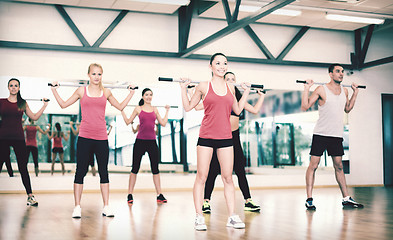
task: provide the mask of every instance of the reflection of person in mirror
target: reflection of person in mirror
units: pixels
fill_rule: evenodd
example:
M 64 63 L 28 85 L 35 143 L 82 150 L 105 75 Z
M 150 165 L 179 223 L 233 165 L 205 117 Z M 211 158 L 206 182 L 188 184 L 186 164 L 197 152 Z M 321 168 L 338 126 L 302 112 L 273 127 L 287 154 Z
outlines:
M 54 167 L 57 154 L 58 156 L 59 154 L 59 159 L 61 164 L 62 170 L 62 175 L 66 174 L 65 173 L 64 158 L 64 151 L 62 141 L 63 138 L 66 141 L 68 141 L 70 135 L 65 134 L 61 129 L 61 125 L 57 122 L 55 125 L 56 131 L 52 131 L 50 135 L 48 134 L 49 141 L 53 139 L 52 146 L 52 158 L 51 171 L 51 175 L 53 175 L 54 171 Z
M 311 156 L 309 166 L 306 172 L 306 185 L 307 199 L 305 204 L 308 209 L 313 210 L 317 209 L 313 203 L 312 192 L 315 179 L 315 173 L 318 167 L 322 155 L 325 149 L 332 158 L 335 171 L 335 175 L 343 197 L 342 204 L 345 207 L 361 208 L 363 205 L 355 201 L 349 195 L 343 170 L 342 157 L 344 155 L 343 142 L 343 127 L 344 112 L 349 113 L 353 108 L 359 91 L 356 84 L 352 83 L 353 94 L 349 100 L 349 94 L 347 89 L 341 86 L 344 75 L 344 70 L 342 66 L 338 64 L 331 64 L 328 69 L 329 75 L 331 79 L 329 83 L 317 87 L 309 97 L 310 88 L 314 82 L 313 80 L 307 80 L 303 91 L 301 108 L 305 111 L 311 107 L 318 100 L 319 118 L 314 130 L 310 154 Z
M 36 136 L 38 131 L 42 134 L 46 135 L 49 131 L 51 126 L 49 123 L 45 131 L 43 131 L 40 127 L 40 126 L 34 124 L 34 122 L 30 117 L 29 120 L 30 125 L 25 125 L 23 128 L 26 134 L 26 141 L 27 155 L 28 159 L 31 152 L 32 155 L 35 168 L 35 173 L 37 177 L 39 172 L 38 157 L 38 150 Z

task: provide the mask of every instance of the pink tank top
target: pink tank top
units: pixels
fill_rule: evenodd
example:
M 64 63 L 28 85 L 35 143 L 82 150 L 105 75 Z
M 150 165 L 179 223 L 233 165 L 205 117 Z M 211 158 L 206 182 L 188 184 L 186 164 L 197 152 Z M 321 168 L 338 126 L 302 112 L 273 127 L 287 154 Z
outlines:
M 225 95 L 221 96 L 216 94 L 213 89 L 210 81 L 209 83 L 207 93 L 203 101 L 204 111 L 204 115 L 200 129 L 199 138 L 216 139 L 231 139 L 232 135 L 230 121 L 230 115 L 234 99 L 234 97 L 231 92 L 227 84 L 227 91 Z
M 82 118 L 79 131 L 79 136 L 85 138 L 97 140 L 108 140 L 106 125 L 105 116 L 105 112 L 106 104 L 107 100 L 105 96 L 102 91 L 102 96 L 98 97 L 89 97 L 87 94 L 87 87 L 85 87 L 84 95 L 80 101 L 81 110 Z
M 139 115 L 139 128 L 137 136 L 137 139 L 150 140 L 155 140 L 156 138 L 155 129 L 154 131 L 156 117 L 155 112 L 146 112 L 142 110 Z
M 57 137 L 56 135 L 53 139 L 52 146 L 52 148 L 63 148 L 62 141 L 62 137 Z M 56 134 L 57 136 L 57 133 Z
M 26 135 L 26 146 L 32 146 L 37 147 L 36 135 L 37 131 L 37 126 L 31 125 L 27 125 L 25 129 Z

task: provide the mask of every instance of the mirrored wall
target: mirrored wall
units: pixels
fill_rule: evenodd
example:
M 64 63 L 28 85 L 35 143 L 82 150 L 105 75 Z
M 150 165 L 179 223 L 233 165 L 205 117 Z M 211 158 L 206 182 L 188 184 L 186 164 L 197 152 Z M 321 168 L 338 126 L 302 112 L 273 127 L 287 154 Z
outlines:
M 261 168 L 265 167 L 282 168 L 294 166 L 307 167 L 309 162 L 309 154 L 313 129 L 318 118 L 317 104 L 305 113 L 300 110 L 302 91 L 271 90 L 267 92 L 262 108 L 257 114 L 245 112 L 240 119 L 240 137 L 244 153 L 247 161 L 246 166 L 254 168 Z M 184 114 L 180 108 L 173 111 L 178 111 L 177 118 L 170 119 L 165 127 L 157 126 L 157 141 L 160 151 L 161 164 L 173 164 L 183 171 L 196 171 L 196 145 L 199 133 L 200 124 L 203 117 L 203 111 L 197 112 L 193 110 Z M 138 124 L 138 118 L 135 119 L 134 123 L 126 126 L 121 115 L 106 116 L 110 153 L 109 164 L 120 166 L 132 166 L 133 145 L 137 134 L 132 131 Z M 62 130 L 71 135 L 68 141 L 63 140 L 64 152 L 64 159 L 66 163 L 76 163 L 76 149 L 77 135 L 71 132 L 70 121 L 78 123 L 80 118 L 78 114 L 69 115 L 65 114 L 44 114 L 35 124 L 45 130 L 48 123 L 51 124 L 51 131 L 54 131 L 54 126 L 57 122 L 61 124 Z M 51 142 L 46 135 L 37 134 L 39 157 L 39 162 L 51 162 Z M 344 160 L 349 159 L 349 144 L 348 140 L 349 126 L 344 118 L 344 147 L 345 151 Z M 321 160 L 321 166 L 332 166 L 332 161 L 325 153 Z M 254 105 L 258 99 L 259 95 L 255 93 L 249 96 L 249 104 Z M 142 160 L 142 165 L 148 166 L 150 162 L 146 153 Z M 158 109 L 163 117 L 165 113 L 165 108 Z M 15 156 L 12 152 L 11 160 L 15 163 Z M 34 162 L 30 159 L 30 163 Z

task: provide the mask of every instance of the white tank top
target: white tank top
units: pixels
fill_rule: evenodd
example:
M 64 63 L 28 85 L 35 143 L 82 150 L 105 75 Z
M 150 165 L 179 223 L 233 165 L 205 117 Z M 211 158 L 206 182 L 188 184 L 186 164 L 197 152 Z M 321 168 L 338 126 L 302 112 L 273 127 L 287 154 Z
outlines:
M 340 137 L 341 139 L 343 136 L 343 128 L 344 114 L 346 99 L 345 93 L 343 88 L 341 85 L 341 93 L 338 95 L 333 94 L 326 85 L 323 85 L 326 95 L 326 100 L 324 105 L 318 107 L 319 113 L 319 118 L 316 125 L 314 129 L 314 134 L 324 136 Z

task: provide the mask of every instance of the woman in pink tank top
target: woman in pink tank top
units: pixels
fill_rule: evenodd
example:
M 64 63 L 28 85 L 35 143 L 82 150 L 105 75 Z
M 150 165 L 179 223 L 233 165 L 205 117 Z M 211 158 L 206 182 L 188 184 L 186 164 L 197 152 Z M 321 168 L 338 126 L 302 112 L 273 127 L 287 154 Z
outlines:
M 109 153 L 108 139 L 106 129 L 105 114 L 106 102 L 108 101 L 112 106 L 121 111 L 124 109 L 134 94 L 134 86 L 129 86 L 130 91 L 126 98 L 120 104 L 116 99 L 108 88 L 104 88 L 102 84 L 102 79 L 103 69 L 101 65 L 94 63 L 88 67 L 89 86 L 85 87 L 79 87 L 68 100 L 64 101 L 57 92 L 58 85 L 56 81 L 51 84 L 55 87 L 51 88 L 55 98 L 61 108 L 65 108 L 73 104 L 80 99 L 80 103 L 82 118 L 77 145 L 77 166 L 74 181 L 74 193 L 75 207 L 71 217 L 76 218 L 81 218 L 81 209 L 80 205 L 83 188 L 83 181 L 88 169 L 89 161 L 91 154 L 95 154 L 97 161 L 100 178 L 100 186 L 103 199 L 104 207 L 102 212 L 103 216 L 111 217 L 115 216 L 108 206 L 109 200 L 109 181 L 107 165 L 108 165 Z
M 34 122 L 30 117 L 29 119 L 29 125 L 26 125 L 22 128 L 25 132 L 26 141 L 27 157 L 27 161 L 31 152 L 33 159 L 33 160 L 35 167 L 35 173 L 37 177 L 39 172 L 38 157 L 38 150 L 36 136 L 38 130 L 41 134 L 45 135 L 49 132 L 50 128 L 50 124 L 49 123 L 45 131 L 43 131 L 40 127 L 40 126 L 34 124 Z
M 167 201 L 161 191 L 160 177 L 158 168 L 159 162 L 159 150 L 156 142 L 155 121 L 156 119 L 161 126 L 165 126 L 168 120 L 169 105 L 165 105 L 166 112 L 164 118 L 161 117 L 156 107 L 151 106 L 153 94 L 152 89 L 146 88 L 142 92 L 142 98 L 139 103 L 139 106 L 136 107 L 128 119 L 123 110 L 122 113 L 123 118 L 127 125 L 133 122 L 133 121 L 137 115 L 139 118 L 138 133 L 133 150 L 133 158 L 132 169 L 129 178 L 129 184 L 127 200 L 128 204 L 133 204 L 133 191 L 135 186 L 137 173 L 138 173 L 143 155 L 148 152 L 151 164 L 151 169 L 153 176 L 153 180 L 157 195 L 157 203 L 166 203 Z
M 51 135 L 48 134 L 48 136 L 49 140 L 53 140 L 52 145 L 52 158 L 51 171 L 51 175 L 53 175 L 55 162 L 56 160 L 56 156 L 59 155 L 59 159 L 61 164 L 62 170 L 62 175 L 66 174 L 65 173 L 64 158 L 64 151 L 62 141 L 63 138 L 66 141 L 68 141 L 70 135 L 66 135 L 65 133 L 61 131 L 61 127 L 60 123 L 57 122 L 55 125 L 56 131 L 52 131 Z
M 191 82 L 188 80 L 180 84 L 182 91 L 182 100 L 185 111 L 189 111 L 196 107 L 201 100 L 203 100 L 205 115 L 202 121 L 197 147 L 197 173 L 193 189 L 194 203 L 196 212 L 195 225 L 196 230 L 207 230 L 202 211 L 204 186 L 208 175 L 210 162 L 213 154 L 213 150 L 217 150 L 217 155 L 221 168 L 221 175 L 224 185 L 224 193 L 229 214 L 227 226 L 235 228 L 245 228 L 244 223 L 240 220 L 239 216 L 234 214 L 235 190 L 232 178 L 234 156 L 233 155 L 232 132 L 231 133 L 230 116 L 231 110 L 237 114 L 240 114 L 244 107 L 250 90 L 245 84 L 241 84 L 245 91 L 239 102 L 236 99 L 234 86 L 226 83 L 224 76 L 227 71 L 227 59 L 225 55 L 221 53 L 215 53 L 210 60 L 210 68 L 212 72 L 212 79 L 208 82 L 202 82 L 197 85 L 194 94 L 189 101 L 187 94 L 187 85 Z

